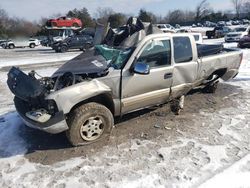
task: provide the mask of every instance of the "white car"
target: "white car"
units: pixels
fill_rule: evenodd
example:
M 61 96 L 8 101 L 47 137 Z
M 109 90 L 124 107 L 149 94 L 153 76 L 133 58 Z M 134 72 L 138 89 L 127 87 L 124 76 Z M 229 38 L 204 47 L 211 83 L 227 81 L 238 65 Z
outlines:
M 157 27 L 165 33 L 176 33 L 175 28 L 169 24 L 157 24 Z
M 239 40 L 249 33 L 250 29 L 250 27 L 237 27 L 233 32 L 229 32 L 225 37 L 225 42 L 239 42 Z
M 37 39 L 30 38 L 29 40 L 25 39 L 21 39 L 9 40 L 7 43 L 6 41 L 5 48 L 13 49 L 17 47 L 27 47 L 34 48 L 39 45 L 40 45 L 40 41 Z

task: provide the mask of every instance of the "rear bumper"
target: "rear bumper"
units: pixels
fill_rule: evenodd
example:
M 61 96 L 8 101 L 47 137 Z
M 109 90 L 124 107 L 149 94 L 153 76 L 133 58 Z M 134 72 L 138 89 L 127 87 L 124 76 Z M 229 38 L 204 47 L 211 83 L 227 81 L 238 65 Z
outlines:
M 64 131 L 68 129 L 68 126 L 64 116 L 63 112 L 57 112 L 51 119 L 44 123 L 40 123 L 32 120 L 25 116 L 26 112 L 30 110 L 27 108 L 27 104 L 23 101 L 15 97 L 14 101 L 16 109 L 21 118 L 27 126 L 32 128 L 44 131 L 52 134 L 56 134 Z
M 222 76 L 222 79 L 225 81 L 232 79 L 237 76 L 238 72 L 239 72 L 238 69 L 232 69 L 228 71 Z

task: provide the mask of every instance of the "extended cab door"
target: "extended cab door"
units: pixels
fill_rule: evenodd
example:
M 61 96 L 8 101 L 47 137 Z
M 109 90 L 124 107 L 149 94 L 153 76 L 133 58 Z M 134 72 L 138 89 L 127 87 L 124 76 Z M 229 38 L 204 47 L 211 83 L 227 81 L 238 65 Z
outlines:
M 195 40 L 189 36 L 174 36 L 173 39 L 174 61 L 173 82 L 171 90 L 172 91 L 171 96 L 171 97 L 175 98 L 187 93 L 192 87 L 195 83 L 197 79 L 199 65 L 197 59 L 197 50 Z
M 122 113 L 124 113 L 138 109 L 165 102 L 168 100 L 170 93 L 170 89 L 172 82 L 173 71 L 173 67 L 171 63 L 171 44 L 170 39 L 166 38 L 161 39 L 156 39 L 146 42 L 136 56 L 130 69 L 124 69 L 122 73 L 122 90 L 121 97 L 122 105 L 121 109 Z M 133 67 L 137 63 L 141 63 L 149 65 L 150 69 L 150 73 L 146 75 L 137 74 L 132 71 Z

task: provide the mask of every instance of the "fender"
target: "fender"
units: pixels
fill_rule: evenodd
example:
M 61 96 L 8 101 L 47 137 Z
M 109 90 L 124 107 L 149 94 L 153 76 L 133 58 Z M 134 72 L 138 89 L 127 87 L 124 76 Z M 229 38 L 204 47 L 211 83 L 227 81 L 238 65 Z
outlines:
M 54 92 L 47 96 L 46 99 L 54 100 L 56 103 L 59 111 L 63 111 L 65 115 L 66 114 L 69 113 L 72 108 L 73 107 L 77 104 L 92 97 L 105 93 L 111 93 L 111 90 L 107 85 L 95 79 L 93 80 L 84 82 L 77 84 L 71 86 Z

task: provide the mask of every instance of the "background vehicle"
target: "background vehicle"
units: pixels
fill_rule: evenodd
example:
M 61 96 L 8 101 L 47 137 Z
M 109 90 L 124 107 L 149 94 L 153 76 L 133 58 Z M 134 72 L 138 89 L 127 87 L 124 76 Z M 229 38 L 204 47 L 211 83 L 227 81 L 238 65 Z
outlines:
M 206 37 L 207 35 L 208 39 L 215 38 L 219 38 L 223 37 L 232 30 L 228 27 L 216 27 L 211 31 L 207 31 L 206 33 Z
M 241 48 L 250 48 L 250 34 L 246 35 L 242 38 L 239 40 L 238 47 Z
M 201 33 L 191 33 L 189 34 L 193 35 L 197 44 L 202 44 L 203 42 L 203 37 Z
M 84 50 L 88 49 L 93 46 L 93 37 L 89 35 L 75 35 L 67 38 L 62 41 L 55 42 L 52 46 L 53 49 L 57 52 L 65 52 L 69 50 L 70 49 L 77 49 Z
M 58 29 L 54 29 L 50 28 L 51 29 L 47 29 L 47 36 L 41 41 L 41 45 L 46 46 L 52 46 L 53 44 L 53 43 L 61 41 L 65 39 L 70 36 L 73 36 L 75 34 L 74 30 L 70 28 L 66 29 L 61 29 L 63 28 Z
M 5 47 L 7 40 L 0 40 L 0 45 L 2 48 L 6 48 Z
M 12 49 L 18 47 L 27 47 L 34 48 L 39 45 L 40 45 L 40 41 L 37 39 L 29 38 L 31 39 L 20 39 L 8 40 L 5 44 L 5 48 Z
M 205 21 L 204 24 L 204 26 L 209 27 L 216 27 L 216 23 L 208 21 Z
M 249 30 L 250 32 L 250 27 L 239 27 L 235 29 L 234 30 L 233 32 L 229 32 L 225 37 L 225 42 L 237 42 L 246 35 L 248 35 Z
M 157 24 L 157 27 L 161 30 L 166 33 L 174 33 L 175 32 L 175 28 L 169 24 Z
M 60 17 L 56 19 L 51 19 L 47 21 L 46 26 L 51 27 L 82 27 L 83 25 L 80 19 L 76 18 L 64 17 Z

